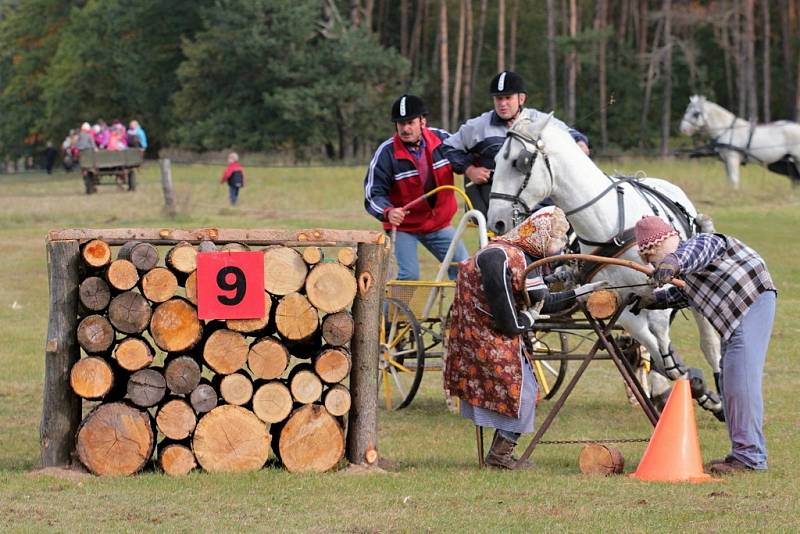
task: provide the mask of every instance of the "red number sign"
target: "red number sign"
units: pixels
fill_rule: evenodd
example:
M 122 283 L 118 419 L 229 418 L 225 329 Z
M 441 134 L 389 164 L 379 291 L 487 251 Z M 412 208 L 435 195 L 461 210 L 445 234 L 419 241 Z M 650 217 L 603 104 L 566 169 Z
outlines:
M 198 315 L 200 319 L 259 319 L 265 316 L 264 261 L 263 252 L 204 252 L 197 255 L 197 283 Z

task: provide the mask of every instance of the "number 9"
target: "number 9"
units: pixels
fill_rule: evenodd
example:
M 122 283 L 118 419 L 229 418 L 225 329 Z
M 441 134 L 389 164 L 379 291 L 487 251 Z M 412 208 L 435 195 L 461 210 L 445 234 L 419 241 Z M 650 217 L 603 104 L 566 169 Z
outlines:
M 230 291 L 235 290 L 235 294 L 231 297 L 223 295 L 217 296 L 218 301 L 224 305 L 232 306 L 238 304 L 243 300 L 246 293 L 246 278 L 244 272 L 239 267 L 233 266 L 227 266 L 218 271 L 216 279 L 218 287 L 225 291 Z M 233 283 L 229 283 L 226 279 L 228 274 L 232 274 L 236 277 Z

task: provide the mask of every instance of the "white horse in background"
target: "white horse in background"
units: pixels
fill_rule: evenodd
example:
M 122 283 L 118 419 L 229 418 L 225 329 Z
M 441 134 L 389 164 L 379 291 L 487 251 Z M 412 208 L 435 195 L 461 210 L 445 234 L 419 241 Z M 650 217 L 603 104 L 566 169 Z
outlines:
M 645 215 L 654 215 L 654 206 L 662 218 L 677 218 L 665 202 L 646 194 L 629 179 L 611 178 L 598 168 L 580 149 L 565 131 L 548 123 L 551 115 L 535 121 L 524 111 L 509 132 L 505 143 L 497 155 L 488 213 L 488 227 L 501 235 L 512 228 L 541 201 L 549 197 L 555 205 L 563 209 L 581 244 L 581 253 L 593 253 L 600 243 L 611 244 L 622 235 L 621 230 L 628 229 L 627 236 L 635 222 Z M 672 349 L 669 336 L 670 310 L 641 310 L 637 315 L 631 312 L 630 300 L 635 295 L 652 300 L 652 287 L 647 287 L 647 276 L 626 267 L 607 266 L 596 272 L 592 281 L 607 280 L 610 287 L 641 285 L 617 290 L 626 307 L 617 322 L 650 352 L 655 368 L 673 379 L 683 376 L 686 368 Z M 715 375 L 719 373 L 720 351 L 720 338 L 707 320 L 695 312 L 701 338 L 701 348 Z M 663 180 L 646 178 L 639 181 L 685 207 L 689 219 L 697 218 L 697 211 L 681 189 Z M 707 396 L 696 396 L 703 407 L 720 417 L 722 407 L 715 393 L 703 385 L 701 390 Z M 651 372 L 652 398 L 661 395 L 670 388 L 668 381 Z M 635 245 L 616 257 L 642 263 Z M 675 227 L 685 239 L 688 233 L 679 223 Z M 682 371 L 676 372 L 675 365 L 669 365 L 675 359 Z M 621 218 L 619 205 L 624 205 Z M 585 241 L 597 243 L 590 246 Z
M 793 178 L 793 184 L 800 175 L 800 124 L 789 121 L 780 121 L 758 125 L 737 117 L 731 112 L 699 95 L 690 96 L 690 101 L 680 125 L 680 132 L 686 135 L 703 134 L 711 138 L 711 148 L 715 150 L 724 161 L 729 182 L 734 189 L 738 189 L 740 183 L 739 166 L 751 159 L 766 165 L 773 171 L 788 175 Z

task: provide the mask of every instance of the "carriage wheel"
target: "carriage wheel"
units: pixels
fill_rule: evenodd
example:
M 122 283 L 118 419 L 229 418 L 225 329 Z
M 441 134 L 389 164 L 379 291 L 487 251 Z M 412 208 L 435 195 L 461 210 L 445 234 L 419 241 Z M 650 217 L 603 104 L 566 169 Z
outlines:
M 136 189 L 136 176 L 134 171 L 130 170 L 128 173 L 128 191 L 135 191 Z
M 381 393 L 378 397 L 383 399 L 384 407 L 388 410 L 399 410 L 409 405 L 418 390 L 424 371 L 424 354 L 419 323 L 407 306 L 400 301 L 392 298 L 386 298 L 380 336 L 381 352 L 379 363 Z
M 563 332 L 551 332 L 547 333 L 537 333 L 533 353 L 534 373 L 538 382 L 541 394 L 544 399 L 551 399 L 563 383 L 567 373 L 568 365 L 568 360 L 559 360 L 539 359 L 545 356 L 569 353 L 569 335 Z
M 96 188 L 95 179 L 93 173 L 87 173 L 83 175 L 85 187 L 85 194 L 90 195 L 96 192 Z

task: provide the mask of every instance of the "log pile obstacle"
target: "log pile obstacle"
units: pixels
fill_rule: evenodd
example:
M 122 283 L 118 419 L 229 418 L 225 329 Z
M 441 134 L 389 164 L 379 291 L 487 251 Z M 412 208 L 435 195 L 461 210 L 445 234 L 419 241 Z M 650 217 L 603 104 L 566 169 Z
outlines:
M 44 466 L 66 466 L 73 456 L 96 475 L 132 475 L 151 463 L 171 475 L 183 475 L 198 467 L 213 472 L 234 472 L 260 469 L 271 453 L 291 472 L 326 471 L 339 465 L 346 453 L 350 462 L 372 464 L 377 457 L 377 369 L 381 284 L 388 251 L 381 233 L 322 230 L 292 232 L 206 230 L 67 230 L 50 232 L 48 243 L 51 295 L 41 439 Z M 265 290 L 263 319 L 200 320 L 197 309 L 197 255 L 200 250 L 255 250 L 263 245 Z M 83 400 L 92 407 L 81 421 Z

